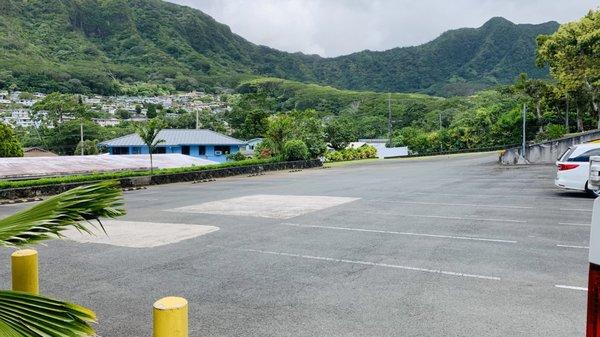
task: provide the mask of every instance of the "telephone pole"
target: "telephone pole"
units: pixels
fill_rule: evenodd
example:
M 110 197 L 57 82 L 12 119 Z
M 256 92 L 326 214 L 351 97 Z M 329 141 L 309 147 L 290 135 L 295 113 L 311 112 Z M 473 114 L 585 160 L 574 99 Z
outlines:
M 438 137 L 440 149 L 440 154 L 443 150 L 443 146 L 441 136 L 441 132 L 443 127 L 442 122 L 442 116 L 441 112 L 438 113 L 439 119 L 439 130 Z
M 199 112 L 197 108 L 196 111 L 196 129 L 199 129 Z
M 565 97 L 566 99 L 566 111 L 565 120 L 565 124 L 567 131 L 568 134 L 569 132 L 569 96 L 567 92 Z
M 523 104 L 523 108 L 522 119 L 523 117 L 522 126 L 522 150 L 521 154 L 523 158 L 524 159 L 525 159 L 526 143 L 526 115 L 527 109 L 526 104 Z
M 391 146 L 391 141 L 392 127 L 392 123 L 391 104 L 391 93 L 388 93 L 388 143 L 389 145 L 387 146 Z
M 83 140 L 84 142 L 83 133 L 83 123 L 80 123 L 80 136 L 81 152 L 82 157 L 84 154 L 84 145 Z

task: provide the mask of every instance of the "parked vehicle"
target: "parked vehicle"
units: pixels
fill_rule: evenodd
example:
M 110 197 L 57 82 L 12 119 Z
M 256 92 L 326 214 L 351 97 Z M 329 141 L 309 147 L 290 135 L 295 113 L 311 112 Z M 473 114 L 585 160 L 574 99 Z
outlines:
M 590 162 L 590 156 L 600 156 L 600 143 L 586 143 L 572 146 L 562 155 L 556 163 L 557 169 L 557 173 L 555 181 L 555 186 L 566 189 L 584 191 L 595 197 L 600 196 L 600 189 L 589 189 L 588 185 Z

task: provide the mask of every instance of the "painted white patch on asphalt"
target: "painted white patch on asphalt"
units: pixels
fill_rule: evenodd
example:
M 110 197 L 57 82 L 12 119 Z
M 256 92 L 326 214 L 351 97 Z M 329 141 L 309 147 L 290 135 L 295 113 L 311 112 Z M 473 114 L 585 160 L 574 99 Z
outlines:
M 320 210 L 359 200 L 361 198 L 321 196 L 276 195 L 251 195 L 247 196 L 208 202 L 196 205 L 187 206 L 174 209 L 169 211 L 193 213 L 260 217 L 280 219 L 287 219 Z
M 184 224 L 143 222 L 112 220 L 104 220 L 102 221 L 107 233 L 106 235 L 100 228 L 93 229 L 94 236 L 71 229 L 62 233 L 68 239 L 82 243 L 98 243 L 124 247 L 139 248 L 144 248 L 155 247 L 175 243 L 210 233 L 220 229 L 217 227 L 211 226 Z
M 587 246 L 568 245 L 564 245 L 558 244 L 555 246 L 565 248 L 583 249 L 589 249 L 589 247 Z
M 556 288 L 566 289 L 582 291 L 588 291 L 588 288 L 582 287 L 571 286 L 563 285 L 555 285 Z
M 306 255 L 261 250 L 249 249 L 239 249 L 242 251 L 264 254 L 299 258 L 331 262 L 352 264 L 397 269 L 445 275 L 461 277 L 500 281 L 502 279 L 498 277 L 481 275 L 480 275 L 434 269 L 423 268 L 399 265 L 352 260 Z
M 517 241 L 509 240 L 486 238 L 476 237 L 454 236 L 434 234 L 415 233 L 409 232 L 402 232 L 356 228 L 339 227 L 331 226 L 307 225 L 296 224 L 288 223 L 282 223 L 281 225 L 304 228 L 329 229 L 334 230 L 351 231 L 371 233 L 385 234 L 400 235 L 409 236 L 424 237 L 435 238 L 450 239 L 465 240 L 480 241 L 500 243 L 509 243 L 513 244 L 518 242 Z

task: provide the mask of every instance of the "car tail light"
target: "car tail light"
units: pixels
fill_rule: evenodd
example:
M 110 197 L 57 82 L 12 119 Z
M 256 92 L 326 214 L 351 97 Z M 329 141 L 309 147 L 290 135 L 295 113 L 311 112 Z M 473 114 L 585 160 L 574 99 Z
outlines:
M 587 320 L 586 337 L 596 337 L 600 336 L 600 270 L 600 266 L 590 262 L 589 267 L 588 291 L 587 316 Z
M 569 170 L 579 167 L 579 164 L 558 164 L 558 171 L 562 171 Z

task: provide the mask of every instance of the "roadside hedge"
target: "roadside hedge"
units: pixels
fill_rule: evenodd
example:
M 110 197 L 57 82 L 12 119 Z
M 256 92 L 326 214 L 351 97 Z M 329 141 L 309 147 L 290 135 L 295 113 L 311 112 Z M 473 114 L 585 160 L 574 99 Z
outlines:
M 142 170 L 138 171 L 128 170 L 127 171 L 96 173 L 77 175 L 42 178 L 19 180 L 8 180 L 0 181 L 0 189 L 15 188 L 71 183 L 106 180 L 135 177 L 147 176 L 151 175 L 150 170 Z M 154 169 L 154 175 L 181 173 L 236 167 L 274 163 L 279 160 L 270 157 L 269 159 L 250 159 L 239 161 L 216 164 L 201 166 L 184 167 L 180 168 Z
M 374 146 L 366 145 L 356 149 L 351 148 L 335 151 L 328 152 L 325 156 L 326 161 L 334 162 L 339 161 L 347 161 L 372 158 L 377 158 L 377 150 Z

